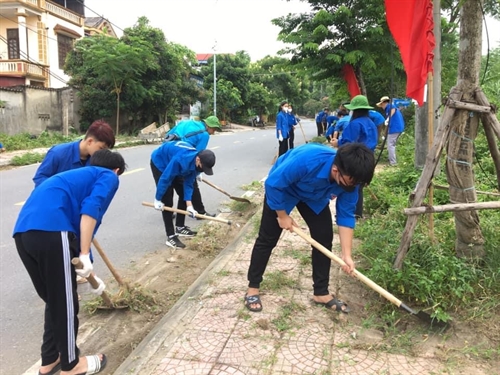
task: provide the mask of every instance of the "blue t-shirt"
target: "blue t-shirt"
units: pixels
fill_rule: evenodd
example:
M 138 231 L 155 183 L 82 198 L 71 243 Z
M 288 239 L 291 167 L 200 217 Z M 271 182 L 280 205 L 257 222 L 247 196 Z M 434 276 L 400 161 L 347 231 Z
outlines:
M 284 210 L 289 214 L 299 202 L 304 202 L 318 215 L 328 204 L 330 200 L 336 197 L 336 205 L 337 225 L 354 228 L 355 224 L 354 212 L 358 198 L 358 187 L 352 192 L 345 192 L 335 181 L 330 178 L 331 170 L 337 151 L 324 145 L 309 143 L 290 150 L 279 157 L 270 171 L 265 183 L 266 202 L 272 210 Z
M 196 169 L 195 159 L 199 151 L 188 143 L 180 141 L 163 143 L 160 147 L 153 151 L 151 158 L 152 162 L 162 173 L 157 185 L 155 199 L 161 200 L 163 196 L 176 177 L 184 177 L 184 199 L 189 202 L 192 198 L 193 188 L 194 182 L 198 173 Z
M 293 128 L 296 124 L 297 126 L 297 121 L 296 116 L 292 113 L 288 113 L 286 114 L 288 121 L 288 128 L 289 132 L 293 131 Z
M 404 131 L 405 126 L 404 119 L 401 112 L 397 107 L 390 103 L 386 106 L 385 111 L 386 117 L 389 117 L 392 109 L 395 109 L 395 112 L 391 117 L 389 121 L 389 125 L 388 134 L 400 133 Z
M 334 131 L 340 132 L 344 131 L 343 130 L 351 120 L 351 116 L 349 115 L 347 115 L 338 120 L 335 126 Z M 332 133 L 333 135 L 333 132 Z
M 352 143 L 359 142 L 364 144 L 374 152 L 376 146 L 378 142 L 378 132 L 376 127 L 372 120 L 368 117 L 359 117 L 350 121 L 344 129 L 343 133 L 338 142 L 339 146 L 348 143 Z
M 75 233 L 80 238 L 80 229 L 81 215 L 88 215 L 97 221 L 95 233 L 119 186 L 118 176 L 112 170 L 95 166 L 87 166 L 89 167 L 70 170 L 59 173 L 49 178 L 41 185 L 34 189 L 22 208 L 15 225 L 13 234 L 34 230 L 47 231 L 66 231 Z
M 200 121 L 190 120 L 186 120 L 179 123 L 167 133 L 175 135 L 182 141 L 189 143 L 199 151 L 201 151 L 207 148 L 210 136 L 210 134 L 206 130 L 205 124 Z
M 80 158 L 80 154 L 79 147 L 81 140 L 78 141 L 56 145 L 49 150 L 37 170 L 33 179 L 36 188 L 43 182 L 50 177 L 61 172 L 79 168 L 89 165 L 90 157 L 83 161 Z
M 281 111 L 277 114 L 276 121 L 276 138 L 279 138 L 279 131 L 281 131 L 281 134 L 283 138 L 288 138 L 289 128 L 290 130 L 289 123 L 288 114 L 283 111 Z
M 327 114 L 325 111 L 320 111 L 316 117 L 316 122 L 319 123 L 326 122 Z
M 327 125 L 328 127 L 332 126 L 332 125 L 334 122 L 339 120 L 339 118 L 337 116 L 333 115 L 329 115 L 329 117 L 328 115 L 326 119 Z
M 385 120 L 383 116 L 377 111 L 373 110 L 369 110 L 369 116 L 370 118 L 377 127 L 378 127 L 384 124 Z

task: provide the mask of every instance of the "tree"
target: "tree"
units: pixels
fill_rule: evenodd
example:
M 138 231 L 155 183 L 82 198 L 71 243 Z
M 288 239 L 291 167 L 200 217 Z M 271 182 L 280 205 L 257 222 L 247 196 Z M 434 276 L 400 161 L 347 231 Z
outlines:
M 134 44 L 126 44 L 123 40 L 110 37 L 103 34 L 98 34 L 91 37 L 92 42 L 84 45 L 76 43 L 75 50 L 80 53 L 85 64 L 88 65 L 93 74 L 105 87 L 109 87 L 111 91 L 116 97 L 116 134 L 119 134 L 120 96 L 126 85 L 129 92 L 133 93 L 135 100 L 141 103 L 146 93 L 139 79 L 141 75 L 150 65 L 154 65 L 154 55 L 149 45 L 137 39 Z M 74 77 L 78 76 L 79 72 L 71 70 L 72 66 L 68 66 L 68 72 Z
M 391 66 L 395 67 L 394 81 L 396 85 L 404 79 L 402 67 L 397 49 L 393 45 L 385 21 L 385 9 L 382 1 L 351 0 L 346 2 L 345 0 L 308 0 L 312 7 L 312 12 L 295 15 L 290 15 L 273 20 L 273 23 L 281 28 L 278 38 L 284 42 L 294 45 L 284 49 L 281 53 L 292 54 L 291 62 L 297 67 L 309 71 L 311 78 L 319 81 L 333 77 L 340 78 L 342 69 L 345 64 L 351 64 L 354 68 L 362 94 L 368 94 L 365 78 L 369 74 L 373 82 L 375 76 L 379 82 L 372 85 L 374 92 L 373 100 L 378 99 L 382 94 L 387 95 L 391 85 Z
M 155 55 L 155 64 L 151 64 L 141 75 L 140 79 L 146 93 L 146 99 L 135 108 L 130 108 L 130 113 L 142 117 L 143 121 L 157 120 L 163 124 L 167 118 L 173 121 L 175 114 L 182 104 L 191 104 L 201 97 L 201 91 L 190 77 L 192 66 L 196 63 L 195 53 L 184 46 L 166 41 L 165 35 L 161 29 L 152 27 L 146 17 L 140 17 L 134 27 L 125 29 L 123 39 L 125 43 L 132 45 L 138 42 L 147 43 Z M 155 114 L 155 118 L 151 118 L 151 114 Z

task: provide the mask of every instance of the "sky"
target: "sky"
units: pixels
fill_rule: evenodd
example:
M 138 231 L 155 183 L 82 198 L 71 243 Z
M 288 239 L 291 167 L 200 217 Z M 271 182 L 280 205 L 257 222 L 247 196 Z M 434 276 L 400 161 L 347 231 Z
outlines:
M 244 49 L 250 56 L 252 61 L 256 61 L 268 55 L 276 55 L 285 45 L 277 40 L 280 28 L 271 24 L 271 20 L 292 13 L 307 12 L 310 8 L 308 3 L 298 0 L 210 0 L 85 0 L 87 17 L 102 16 L 110 20 L 118 35 L 122 34 L 116 26 L 122 29 L 133 26 L 140 16 L 145 16 L 149 19 L 151 26 L 159 28 L 163 30 L 168 41 L 183 45 L 197 53 L 213 53 L 214 49 L 218 53 L 233 53 Z M 500 46 L 500 22 L 491 19 L 487 19 L 488 30 L 490 42 L 490 50 Z M 487 50 L 485 29 L 483 24 L 483 55 Z
M 85 0 L 87 17 L 103 16 L 122 29 L 133 26 L 140 16 L 146 16 L 153 27 L 157 27 L 163 30 L 168 41 L 183 45 L 197 53 L 213 53 L 214 44 L 217 53 L 234 53 L 241 50 L 246 50 L 254 62 L 268 55 L 277 55 L 277 51 L 284 47 L 283 43 L 276 41 L 280 28 L 271 24 L 271 20 L 292 13 L 301 13 L 310 9 L 309 4 L 296 0 L 287 1 L 283 0 L 123 0 Z M 116 32 L 121 35 L 120 31 L 114 26 Z

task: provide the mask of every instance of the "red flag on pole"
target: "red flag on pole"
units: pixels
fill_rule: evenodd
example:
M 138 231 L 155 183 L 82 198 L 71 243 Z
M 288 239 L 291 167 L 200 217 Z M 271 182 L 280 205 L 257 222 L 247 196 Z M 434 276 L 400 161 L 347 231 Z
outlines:
M 431 0 L 385 0 L 386 14 L 387 22 L 392 35 L 399 48 L 401 56 L 407 77 L 407 88 L 406 92 L 407 96 L 416 100 L 420 106 L 424 101 L 424 90 L 428 73 L 433 71 L 433 52 L 435 45 L 435 40 L 433 32 L 434 22 L 433 24 L 432 4 Z
M 349 93 L 351 97 L 351 100 L 354 96 L 362 94 L 361 93 L 356 76 L 353 69 L 352 65 L 346 63 L 342 69 L 342 73 L 343 77 L 347 83 Z

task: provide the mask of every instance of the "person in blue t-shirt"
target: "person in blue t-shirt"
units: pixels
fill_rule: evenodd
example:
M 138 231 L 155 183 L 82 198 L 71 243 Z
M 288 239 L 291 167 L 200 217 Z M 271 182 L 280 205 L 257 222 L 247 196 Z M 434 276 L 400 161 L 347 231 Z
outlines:
M 277 114 L 276 121 L 276 136 L 279 142 L 278 156 L 280 156 L 287 152 L 289 147 L 288 139 L 289 137 L 289 132 L 290 128 L 289 125 L 289 121 L 288 110 L 289 106 L 287 101 L 282 101 L 279 106 L 279 110 Z
M 216 116 L 210 116 L 205 119 L 200 121 L 192 120 L 181 121 L 167 133 L 165 141 L 176 141 L 181 140 L 190 144 L 199 151 L 201 151 L 207 148 L 210 136 L 214 134 L 216 130 L 222 132 L 221 124 Z M 197 181 L 194 181 L 192 201 L 194 209 L 199 213 L 203 215 L 213 217 L 217 215 L 207 213 L 207 212 L 203 203 L 199 186 Z M 203 180 L 200 173 L 197 178 L 198 181 Z
M 340 109 L 337 113 L 337 120 L 328 128 L 326 133 L 325 134 L 326 139 L 327 137 L 327 141 L 330 141 L 334 139 L 338 139 L 338 138 L 342 131 L 344 127 L 350 120 L 350 116 L 348 115 L 348 111 L 344 109 Z
M 289 104 L 287 114 L 289 129 L 289 134 L 288 138 L 289 144 L 289 149 L 293 149 L 294 147 L 294 137 L 295 139 L 294 132 L 295 128 L 298 122 L 297 123 L 297 118 L 293 112 L 293 108 L 291 104 Z
M 377 128 L 378 135 L 378 139 L 380 139 L 385 121 L 384 117 L 377 111 L 373 110 L 369 110 L 368 113 L 370 118 L 376 126 Z
M 44 181 L 50 177 L 60 172 L 83 167 L 88 165 L 91 157 L 95 151 L 102 149 L 113 149 L 115 142 L 115 138 L 113 130 L 108 123 L 102 120 L 95 120 L 88 129 L 83 140 L 56 145 L 49 150 L 37 170 L 33 179 L 36 188 Z
M 328 249 L 332 249 L 333 233 L 332 215 L 329 206 L 330 200 L 336 198 L 336 214 L 341 246 L 342 258 L 346 264 L 342 270 L 351 275 L 355 268 L 351 253 L 355 219 L 354 214 L 358 193 L 358 185 L 368 184 L 373 177 L 375 164 L 373 152 L 361 143 L 349 143 L 336 150 L 320 144 L 308 143 L 292 150 L 277 159 L 265 182 L 265 191 L 264 204 L 258 237 L 253 247 L 248 274 L 248 287 L 245 297 L 245 307 L 252 312 L 261 311 L 262 307 L 259 292 L 264 273 L 273 249 L 279 240 L 283 229 L 293 232 L 293 228 L 299 226 L 290 215 L 295 206 L 308 226 L 312 238 Z M 313 247 L 312 258 L 314 302 L 329 308 L 347 313 L 349 309 L 345 303 L 330 295 L 329 282 L 331 260 Z
M 392 167 L 393 166 L 397 165 L 396 151 L 396 147 L 397 141 L 402 132 L 404 131 L 405 125 L 404 119 L 400 110 L 393 104 L 388 96 L 383 96 L 377 106 L 383 109 L 385 113 L 386 119 L 386 125 L 388 125 L 388 130 L 387 143 L 389 163 Z
M 118 176 L 122 174 L 126 167 L 124 159 L 120 154 L 105 149 L 94 152 L 89 166 L 59 173 L 49 178 L 33 191 L 21 209 L 13 231 L 13 235 L 18 253 L 30 277 L 38 295 L 45 303 L 45 319 L 43 339 L 41 349 L 41 374 L 55 373 L 60 369 L 65 372 L 80 373 L 92 372 L 92 368 L 104 368 L 108 358 L 103 354 L 79 358 L 77 345 L 78 321 L 77 315 L 79 310 L 76 276 L 88 277 L 93 269 L 89 254 L 91 242 L 101 223 L 103 217 L 119 186 Z M 74 257 L 79 257 L 84 267 L 76 270 L 71 262 Z M 101 279 L 96 278 L 100 286 L 92 292 L 101 295 L 105 287 Z
M 317 132 L 317 136 L 321 136 L 325 133 L 326 129 L 327 122 L 327 118 L 329 114 L 329 108 L 325 108 L 321 111 L 320 111 L 316 117 Z
M 179 198 L 178 208 L 189 212 L 191 217 L 195 217 L 197 213 L 192 204 L 192 196 L 194 187 L 194 183 L 198 174 L 202 172 L 208 175 L 213 175 L 212 167 L 215 165 L 215 156 L 213 152 L 207 149 L 200 151 L 188 143 L 182 141 L 166 142 L 152 152 L 150 165 L 156 186 L 156 190 L 154 204 L 155 209 L 162 211 L 162 216 L 167 237 L 166 245 L 174 248 L 177 247 L 184 248 L 185 244 L 180 241 L 178 237 L 183 236 L 190 237 L 197 234 L 185 225 L 185 215 L 176 215 L 176 228 L 174 230 L 173 216 L 171 211 L 163 210 L 163 206 L 173 207 L 173 195 L 175 190 Z
M 332 140 L 331 144 L 335 147 L 343 145 L 343 144 L 360 142 L 367 146 L 373 153 L 378 142 L 378 132 L 375 125 L 369 116 L 368 110 L 374 108 L 370 106 L 366 97 L 362 95 L 356 95 L 350 103 L 345 105 L 348 110 L 352 111 L 351 119 L 345 127 L 341 137 L 337 140 Z M 361 185 L 358 190 L 358 199 L 355 214 L 356 218 L 358 219 L 363 217 L 363 185 Z

